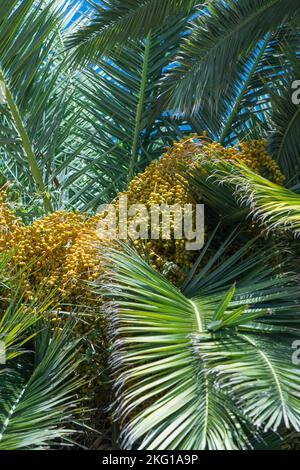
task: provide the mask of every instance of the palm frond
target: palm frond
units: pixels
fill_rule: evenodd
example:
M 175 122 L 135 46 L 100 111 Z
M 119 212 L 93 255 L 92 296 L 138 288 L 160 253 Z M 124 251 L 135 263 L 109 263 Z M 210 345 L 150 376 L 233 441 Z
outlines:
M 235 189 L 235 194 L 242 205 L 248 206 L 251 210 L 252 215 L 262 223 L 267 226 L 269 230 L 278 229 L 284 231 L 291 231 L 297 237 L 300 232 L 300 197 L 298 193 L 276 184 L 257 174 L 241 163 L 234 165 L 229 164 L 217 163 L 214 171 L 216 179 L 223 183 L 228 184 Z
M 76 97 L 78 105 L 83 111 L 81 116 L 90 126 L 89 130 L 82 129 L 81 134 L 92 146 L 98 148 L 98 155 L 87 159 L 85 167 L 74 168 L 65 184 L 74 190 L 74 199 L 79 198 L 78 194 L 84 186 L 85 192 L 81 198 L 84 209 L 96 208 L 99 203 L 110 201 L 118 191 L 124 190 L 133 174 L 143 170 L 152 160 L 160 157 L 167 146 L 171 145 L 173 141 L 183 136 L 185 122 L 172 120 L 156 101 L 157 91 L 162 72 L 168 65 L 169 56 L 173 54 L 180 41 L 181 32 L 186 20 L 179 16 L 174 20 L 168 22 L 166 27 L 159 30 L 149 36 L 146 42 L 140 41 L 124 46 L 121 53 L 114 52 L 95 60 L 96 67 L 88 67 L 84 73 L 84 79 L 78 83 Z M 95 197 L 89 195 L 89 188 L 93 189 Z M 88 184 L 90 177 L 93 184 Z
M 296 52 L 299 47 L 298 31 L 287 25 L 283 25 L 278 30 L 269 33 L 250 51 L 243 54 L 236 63 L 230 79 L 230 84 L 218 99 L 218 114 L 220 118 L 220 127 L 216 134 L 220 143 L 230 145 L 244 140 L 268 138 L 269 133 L 273 131 L 274 123 L 272 119 L 273 107 L 270 88 L 275 92 L 277 87 L 284 82 L 291 73 L 293 65 L 289 57 L 290 53 L 287 48 Z
M 273 273 L 264 274 L 262 268 L 263 252 L 260 256 L 260 268 L 252 270 L 252 274 L 236 278 L 236 286 L 230 293 L 212 280 L 209 290 L 199 288 L 196 297 L 189 299 L 156 272 L 129 247 L 122 253 L 112 250 L 106 255 L 111 264 L 110 281 L 102 290 L 114 300 L 106 306 L 114 331 L 114 351 L 112 363 L 117 373 L 117 415 L 123 427 L 123 447 L 145 449 L 227 449 L 246 448 L 252 445 L 249 434 L 252 424 L 260 424 L 267 429 L 276 428 L 283 423 L 298 429 L 300 422 L 297 392 L 300 382 L 300 373 L 287 356 L 287 346 L 283 356 L 276 357 L 275 352 L 279 340 L 284 348 L 284 341 L 276 336 L 276 315 L 284 322 L 286 312 L 298 316 L 299 294 L 291 298 L 293 279 L 287 276 L 276 277 Z M 251 360 L 238 348 L 234 349 L 233 344 L 240 344 L 242 337 L 247 337 L 246 343 L 251 351 Z M 249 394 L 245 403 L 241 401 L 241 396 L 248 384 Z M 233 371 L 225 376 L 227 361 L 231 361 Z M 230 395 L 229 389 L 233 379 L 237 395 Z M 255 413 L 251 405 L 257 399 L 260 409 Z M 216 360 L 210 351 L 222 351 Z M 218 380 L 218 372 L 224 369 L 224 379 Z M 221 321 L 222 325 L 214 332 L 215 321 Z M 286 335 L 293 335 L 293 329 L 287 328 Z M 251 341 L 261 341 L 260 345 L 249 345 Z M 228 282 L 224 265 L 224 285 Z M 257 361 L 255 356 L 260 357 L 259 366 L 256 374 Z M 259 347 L 263 348 L 269 362 L 264 357 Z M 245 371 L 245 382 L 241 379 L 244 367 Z M 285 372 L 281 371 L 283 361 L 286 366 Z M 285 383 L 288 375 L 291 382 Z M 276 368 L 276 375 L 271 371 Z M 260 381 L 264 372 L 264 380 Z
M 291 0 L 287 2 L 282 0 L 232 0 L 224 2 L 215 1 L 211 2 L 208 8 L 203 8 L 197 16 L 191 20 L 190 32 L 184 41 L 176 61 L 178 65 L 170 69 L 165 93 L 168 98 L 169 107 L 177 112 L 195 113 L 201 108 L 202 98 L 210 100 L 211 105 L 219 102 L 219 98 L 226 94 L 235 77 L 236 71 L 236 64 L 241 64 L 240 59 L 242 54 L 254 49 L 260 42 L 264 40 L 269 32 L 277 29 L 288 20 L 299 14 L 299 7 L 295 7 L 295 2 Z
M 117 45 L 123 44 L 131 40 L 142 39 L 146 37 L 150 31 L 162 26 L 165 20 L 175 15 L 179 12 L 183 14 L 188 14 L 196 2 L 193 0 L 129 0 L 125 1 L 115 0 L 106 0 L 98 4 L 91 2 L 90 3 L 94 8 L 89 22 L 80 28 L 74 33 L 67 38 L 67 46 L 73 49 L 72 54 L 72 58 L 76 63 L 81 65 L 95 59 L 96 56 L 107 51 Z
M 2 253 L 0 256 L 0 288 L 1 300 L 0 323 L 0 340 L 5 357 L 4 366 L 12 360 L 25 353 L 24 346 L 35 337 L 35 327 L 42 317 L 53 305 L 53 299 L 51 295 L 43 295 L 43 302 L 37 297 L 28 302 L 24 302 L 24 293 L 19 281 L 19 273 L 12 274 L 8 266 L 10 259 L 10 253 Z M 5 367 L 0 370 L 0 375 L 5 371 Z
M 299 157 L 300 153 L 299 135 L 300 129 L 300 108 L 298 104 L 293 103 L 292 96 L 293 91 L 292 86 L 294 79 L 290 76 L 280 82 L 274 83 L 273 90 L 271 94 L 272 108 L 270 116 L 273 128 L 269 141 L 269 147 L 270 153 L 280 166 L 290 182 L 294 184 L 299 181 L 300 173 L 300 161 Z M 299 76 L 295 71 L 293 77 Z
M 83 78 L 81 72 L 71 72 L 67 61 L 68 55 L 64 49 L 63 38 L 74 28 L 73 15 L 77 14 L 78 4 L 71 8 L 69 0 L 52 0 L 48 2 L 38 2 L 31 0 L 27 2 L 4 2 L 0 8 L 1 44 L 0 49 L 1 55 L 0 68 L 6 94 L 6 101 L 0 105 L 0 137 L 1 149 L 0 153 L 1 171 L 7 179 L 15 182 L 17 189 L 22 188 L 22 203 L 26 206 L 45 206 L 47 210 L 84 205 L 87 199 L 94 197 L 98 187 L 92 192 L 93 184 L 99 177 L 99 151 L 93 138 L 94 130 L 90 120 L 83 118 L 83 105 L 79 106 L 78 93 L 79 84 Z M 79 192 L 70 177 L 73 173 L 86 170 Z M 88 163 L 90 170 L 85 169 Z
M 0 449 L 4 450 L 29 449 L 36 449 L 54 445 L 62 445 L 64 438 L 74 433 L 70 426 L 79 407 L 79 401 L 76 395 L 78 388 L 84 381 L 76 376 L 76 372 L 78 365 L 78 341 L 72 340 L 70 334 L 73 326 L 69 325 L 61 332 L 57 332 L 43 349 L 43 355 L 36 356 L 35 366 L 29 352 L 22 356 L 21 360 L 11 361 L 10 368 L 5 370 L 1 375 L 0 406 Z

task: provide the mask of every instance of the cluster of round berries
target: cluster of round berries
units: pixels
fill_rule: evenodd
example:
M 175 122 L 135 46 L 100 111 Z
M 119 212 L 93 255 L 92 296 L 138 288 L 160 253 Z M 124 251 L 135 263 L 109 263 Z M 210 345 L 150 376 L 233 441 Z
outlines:
M 27 298 L 31 299 L 42 284 L 44 289 L 56 291 L 60 304 L 64 304 L 64 310 L 72 309 L 76 306 L 82 306 L 89 309 L 84 321 L 78 321 L 78 333 L 87 337 L 95 335 L 95 328 L 99 332 L 98 337 L 102 343 L 98 349 L 104 350 L 105 337 L 100 330 L 104 328 L 103 321 L 99 315 L 99 300 L 88 287 L 86 283 L 94 281 L 104 272 L 101 263 L 101 248 L 108 243 L 97 236 L 97 226 L 103 215 L 90 216 L 76 212 L 59 211 L 35 221 L 29 226 L 24 225 L 15 215 L 6 201 L 6 190 L 0 193 L 0 251 L 12 250 L 11 266 L 15 269 L 21 268 L 23 273 L 23 285 Z M 170 206 L 177 204 L 181 206 L 195 203 L 188 190 L 188 184 L 181 170 L 183 166 L 195 164 L 201 166 L 201 160 L 208 157 L 229 159 L 237 158 L 259 173 L 280 184 L 284 183 L 284 178 L 278 166 L 267 153 L 265 140 L 240 143 L 239 149 L 234 147 L 226 148 L 215 142 L 211 142 L 204 136 L 194 135 L 174 144 L 172 148 L 167 148 L 161 159 L 150 164 L 143 173 L 137 175 L 131 182 L 126 192 L 118 195 L 113 203 L 116 208 L 121 196 L 126 195 L 128 204 L 143 204 L 149 209 L 154 205 L 166 204 Z M 135 240 L 135 246 L 144 253 L 146 246 L 150 262 L 155 269 L 166 274 L 169 279 L 177 285 L 181 283 L 187 270 L 192 266 L 197 253 L 186 250 L 185 239 L 175 240 L 173 223 L 170 239 L 146 240 Z M 98 372 L 98 366 L 102 361 L 98 353 L 92 353 L 92 360 Z M 62 322 L 60 315 L 56 313 L 52 317 L 53 326 Z M 128 216 L 128 225 L 132 221 Z

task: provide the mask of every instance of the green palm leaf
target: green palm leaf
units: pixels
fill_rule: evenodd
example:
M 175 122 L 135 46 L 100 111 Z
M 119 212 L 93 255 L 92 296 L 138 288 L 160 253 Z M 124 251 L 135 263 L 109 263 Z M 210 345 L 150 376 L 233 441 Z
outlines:
M 269 337 L 255 336 L 251 334 L 238 334 L 233 338 L 228 338 L 215 343 L 203 342 L 200 336 L 196 339 L 196 345 L 199 355 L 204 355 L 208 364 L 216 373 L 218 384 L 223 391 L 228 391 L 237 403 L 241 405 L 245 413 L 256 427 L 260 427 L 265 431 L 271 429 L 276 432 L 282 424 L 288 429 L 293 428 L 299 431 L 300 410 L 298 404 L 299 383 L 300 377 L 299 370 L 291 364 L 291 342 L 283 339 L 277 342 Z
M 79 405 L 78 399 L 75 392 L 82 383 L 82 379 L 77 378 L 75 374 L 78 364 L 77 354 L 78 341 L 72 341 L 70 337 L 70 327 L 66 326 L 62 332 L 55 335 L 43 349 L 43 355 L 38 357 L 34 367 L 26 354 L 21 361 L 10 364 L 10 369 L 1 374 L 0 407 L 0 449 L 5 450 L 28 449 L 35 449 L 51 445 L 60 444 L 61 440 L 75 432 L 69 427 Z
M 227 164 L 221 163 L 216 163 L 216 168 L 210 167 L 213 172 L 214 170 L 216 179 L 223 183 L 228 184 L 235 190 L 235 194 L 242 205 L 248 206 L 251 210 L 252 215 L 265 225 L 267 226 L 269 230 L 278 229 L 284 231 L 292 231 L 296 237 L 300 232 L 300 197 L 298 193 L 284 187 L 278 185 L 255 173 L 243 164 Z
M 111 201 L 117 192 L 125 189 L 129 181 L 136 172 L 143 170 L 150 161 L 161 156 L 167 146 L 171 145 L 173 140 L 183 136 L 182 122 L 176 122 L 167 115 L 156 101 L 158 87 L 163 70 L 168 64 L 170 55 L 173 55 L 180 41 L 181 32 L 186 20 L 180 16 L 168 22 L 166 27 L 148 36 L 146 41 L 137 41 L 123 47 L 121 52 L 107 52 L 107 56 L 95 59 L 96 68 L 88 67 L 84 73 L 85 79 L 78 84 L 78 107 L 84 109 L 82 116 L 91 126 L 94 132 L 90 139 L 91 130 L 82 130 L 81 134 L 85 139 L 89 139 L 92 145 L 98 148 L 97 159 L 88 160 L 86 165 L 73 172 L 65 184 L 80 192 L 83 185 L 87 194 L 85 179 L 94 177 L 93 189 L 97 184 L 98 189 L 93 196 L 86 198 L 84 209 L 96 208 L 99 203 Z M 98 172 L 95 179 L 95 168 Z
M 170 107 L 176 111 L 188 114 L 201 110 L 202 98 L 218 103 L 223 94 L 227 92 L 235 77 L 237 62 L 240 66 L 241 54 L 253 50 L 268 33 L 278 28 L 289 19 L 299 14 L 299 7 L 295 7 L 295 1 L 271 0 L 229 0 L 225 2 L 211 1 L 208 8 L 204 8 L 196 18 L 191 21 L 191 34 L 187 36 L 178 55 L 178 66 L 170 69 L 166 93 Z
M 31 302 L 26 302 L 18 281 L 20 272 L 13 276 L 8 274 L 7 264 L 9 255 L 1 255 L 0 260 L 0 288 L 1 296 L 0 329 L 0 450 L 32 449 L 67 444 L 75 428 L 73 421 L 77 417 L 80 404 L 77 392 L 84 379 L 78 376 L 77 369 L 80 362 L 79 341 L 73 339 L 74 321 L 68 321 L 62 331 L 51 332 L 49 318 L 54 307 L 52 294 L 45 295 L 42 285 Z M 76 430 L 82 418 L 83 414 L 77 420 Z
M 83 26 L 68 38 L 67 43 L 68 47 L 74 48 L 72 55 L 76 63 L 82 64 L 92 60 L 100 53 L 106 52 L 117 44 L 124 44 L 130 39 L 142 39 L 146 37 L 150 31 L 160 27 L 164 22 L 168 18 L 175 15 L 179 12 L 185 14 L 189 13 L 196 2 L 193 0 L 129 0 L 125 1 L 115 0 L 105 0 L 100 4 L 91 3 L 94 8 L 94 11 L 89 23 Z
M 232 449 L 250 447 L 249 433 L 252 425 L 262 424 L 266 429 L 277 428 L 281 423 L 298 429 L 300 408 L 297 399 L 297 389 L 300 383 L 300 373 L 287 356 L 288 348 L 277 336 L 276 316 L 284 324 L 286 314 L 297 316 L 299 299 L 291 300 L 292 279 L 284 276 L 278 277 L 261 267 L 252 271 L 249 257 L 249 270 L 237 278 L 236 288 L 229 292 L 224 289 L 228 281 L 225 274 L 223 286 L 212 281 L 209 289 L 199 289 L 197 297 L 189 299 L 157 273 L 131 249 L 127 248 L 124 253 L 110 251 L 107 256 L 114 269 L 110 271 L 111 281 L 103 290 L 114 300 L 106 306 L 114 328 L 114 349 L 112 362 L 117 374 L 117 416 L 123 428 L 123 444 L 126 448 L 137 447 L 141 449 Z M 238 347 L 243 339 L 251 353 L 251 360 Z M 283 358 L 275 354 L 278 340 L 285 352 Z M 249 384 L 249 397 L 242 403 L 241 394 Z M 253 411 L 252 404 L 255 399 L 259 400 L 259 411 Z M 270 364 L 269 369 L 261 351 L 263 347 Z M 229 388 L 232 383 L 236 390 L 236 395 L 230 395 Z M 227 361 L 232 368 L 225 377 Z M 293 336 L 294 330 L 287 327 L 286 333 Z M 260 360 L 256 374 L 257 356 Z M 215 324 L 216 320 L 220 322 L 216 331 Z M 258 390 L 253 385 L 262 383 Z M 283 373 L 281 363 L 287 367 Z M 222 371 L 220 381 L 218 371 Z M 290 383 L 285 383 L 289 375 Z M 220 352 L 217 358 L 214 351 Z M 270 372 L 276 368 L 276 374 Z
M 280 81 L 273 84 L 273 89 L 271 94 L 272 106 L 270 117 L 272 121 L 273 131 L 270 136 L 270 142 L 269 147 L 270 153 L 284 171 L 284 173 L 291 182 L 296 183 L 299 181 L 299 168 L 300 162 L 299 158 L 300 150 L 299 138 L 300 126 L 300 106 L 293 103 L 292 96 L 292 85 L 294 78 L 299 75 L 296 69 L 291 74 Z

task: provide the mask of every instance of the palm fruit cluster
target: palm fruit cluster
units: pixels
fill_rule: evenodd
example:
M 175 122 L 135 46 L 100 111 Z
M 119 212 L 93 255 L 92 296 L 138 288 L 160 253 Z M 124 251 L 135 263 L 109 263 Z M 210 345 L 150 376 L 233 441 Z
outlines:
M 285 177 L 280 170 L 278 165 L 271 157 L 268 153 L 267 148 L 268 144 L 266 140 L 254 140 L 252 141 L 240 143 L 239 148 L 239 156 L 238 158 L 242 161 L 254 171 L 264 177 L 280 185 L 283 185 L 285 181 Z
M 92 337 L 95 333 L 95 327 L 98 327 L 97 341 L 106 342 L 101 333 L 103 329 L 103 322 L 99 314 L 99 300 L 91 291 L 86 284 L 95 280 L 101 273 L 101 267 L 98 241 L 95 235 L 96 223 L 95 218 L 82 215 L 78 212 L 57 211 L 26 226 L 15 215 L 6 201 L 7 196 L 5 188 L 0 194 L 0 251 L 11 251 L 11 258 L 10 263 L 11 269 L 21 272 L 21 280 L 25 297 L 29 302 L 42 290 L 46 295 L 53 290 L 58 308 L 51 315 L 52 328 L 61 327 L 65 317 L 61 313 L 62 309 L 66 314 L 77 309 L 79 313 L 77 327 L 77 333 L 85 338 L 85 353 L 87 361 L 85 371 L 89 372 L 93 367 L 99 369 L 99 364 L 103 363 L 102 357 L 95 350 Z M 89 376 L 90 382 L 100 374 L 95 373 Z M 101 352 L 106 345 L 100 343 Z
M 194 155 L 196 156 L 195 163 L 201 166 L 201 160 L 204 158 L 232 160 L 238 160 L 244 163 L 255 172 L 277 184 L 283 185 L 285 181 L 285 177 L 280 170 L 278 165 L 268 153 L 267 147 L 268 143 L 266 140 L 257 140 L 240 142 L 237 147 L 225 147 L 218 143 L 213 141 L 203 140 L 199 136 L 195 136 L 194 139 L 195 150 Z
M 14 249 L 12 264 L 17 267 L 26 268 L 30 271 L 30 275 L 26 275 L 25 291 L 29 299 L 34 293 L 35 287 L 43 282 L 46 288 L 57 288 L 60 296 L 64 301 L 84 303 L 88 290 L 83 281 L 94 281 L 101 273 L 99 248 L 105 242 L 97 237 L 97 227 L 104 214 L 99 214 L 93 217 L 77 212 L 58 211 L 26 226 L 15 215 L 6 201 L 6 190 L 0 192 L 0 250 Z M 234 147 L 226 148 L 215 142 L 208 141 L 205 137 L 195 135 L 174 144 L 172 148 L 167 148 L 162 158 L 150 164 L 143 173 L 137 175 L 131 182 L 126 192 L 118 195 L 113 202 L 117 209 L 120 196 L 127 196 L 128 206 L 135 204 L 144 204 L 149 210 L 152 205 L 195 204 L 188 190 L 188 184 L 181 172 L 182 165 L 196 164 L 201 166 L 201 160 L 208 156 L 212 158 L 238 159 L 259 173 L 277 183 L 283 183 L 284 178 L 277 165 L 267 153 L 265 140 L 240 143 L 239 149 Z M 148 254 L 154 268 L 164 272 L 167 263 L 181 269 L 186 269 L 191 265 L 193 254 L 185 250 L 185 240 L 173 240 L 171 231 L 171 240 L 145 240 Z M 135 241 L 136 246 L 140 248 L 140 241 Z M 130 216 L 127 224 L 131 222 Z M 28 267 L 32 262 L 32 268 Z
M 86 338 L 89 360 L 86 370 L 90 375 L 90 382 L 86 391 L 90 396 L 95 389 L 91 379 L 99 376 L 99 370 L 104 360 L 102 355 L 107 346 L 104 332 L 105 326 L 99 314 L 99 300 L 92 294 L 87 283 L 96 280 L 103 272 L 100 249 L 109 242 L 99 239 L 97 232 L 98 223 L 103 219 L 103 214 L 92 216 L 75 212 L 59 211 L 38 220 L 28 226 L 16 217 L 6 201 L 6 190 L 0 192 L 0 251 L 12 250 L 11 265 L 15 268 L 24 268 L 23 285 L 28 299 L 32 298 L 41 285 L 47 290 L 55 289 L 64 310 L 71 310 L 76 306 L 79 311 L 88 309 L 83 321 L 78 322 L 78 334 Z M 208 156 L 212 158 L 238 159 L 243 161 L 251 168 L 278 183 L 282 183 L 284 178 L 275 162 L 267 155 L 266 142 L 260 141 L 242 143 L 239 150 L 233 147 L 226 148 L 201 136 L 193 136 L 175 143 L 172 148 L 167 148 L 163 157 L 156 162 L 152 162 L 145 171 L 134 178 L 125 193 L 119 194 L 112 204 L 117 207 L 121 196 L 127 195 L 128 206 L 134 204 L 144 204 L 148 209 L 154 204 L 181 205 L 195 203 L 188 191 L 188 185 L 181 171 L 182 166 L 193 164 L 201 165 L 201 160 Z M 153 240 L 135 241 L 135 245 L 142 253 L 147 252 L 153 267 L 168 276 L 175 284 L 180 285 L 185 273 L 191 266 L 198 253 L 185 250 L 185 240 L 173 240 L 172 235 L 170 240 Z M 51 321 L 56 324 L 61 322 L 60 315 L 54 314 Z M 97 351 L 93 350 L 95 342 L 99 342 Z
M 57 289 L 62 300 L 70 300 L 74 297 L 78 297 L 78 291 L 79 279 L 93 280 L 99 275 L 99 264 L 94 251 L 91 255 L 92 246 L 91 239 L 91 222 L 85 216 L 75 212 L 59 211 L 35 221 L 32 225 L 26 226 L 19 220 L 15 218 L 13 212 L 7 207 L 7 203 L 2 203 L 1 218 L 1 230 L 0 245 L 2 249 L 13 250 L 11 263 L 14 267 L 24 270 L 24 285 L 26 297 L 31 300 L 37 287 L 42 283 L 46 290 Z M 76 261 L 76 272 L 71 268 Z M 74 247 L 79 249 L 74 253 Z M 85 252 L 89 246 L 88 254 Z M 2 200 L 6 196 L 2 194 Z
M 172 148 L 167 148 L 166 152 L 162 158 L 156 162 L 152 162 L 143 173 L 137 175 L 131 182 L 126 192 L 119 195 L 114 202 L 116 207 L 121 196 L 127 196 L 128 206 L 139 203 L 144 205 L 147 209 L 150 215 L 152 205 L 162 206 L 165 204 L 171 206 L 177 204 L 182 207 L 186 204 L 194 204 L 194 201 L 188 191 L 187 186 L 187 182 L 184 177 L 180 174 L 180 165 L 188 165 L 192 160 L 195 150 L 194 137 L 175 143 Z M 174 218 L 171 213 L 171 227 L 169 240 L 161 238 L 157 240 L 146 239 L 144 247 L 139 240 L 134 242 L 136 248 L 147 252 L 153 268 L 163 273 L 176 284 L 180 283 L 183 276 L 183 272 L 182 267 L 186 270 L 191 267 L 194 257 L 194 252 L 185 250 L 185 239 L 174 239 Z M 150 232 L 150 223 L 151 219 L 149 216 L 149 234 Z M 129 216 L 128 225 L 131 221 Z
M 243 162 L 253 170 L 279 184 L 283 184 L 284 177 L 275 161 L 267 154 L 267 141 L 256 141 L 240 143 L 239 148 L 233 147 L 226 148 L 214 141 L 210 141 L 204 136 L 195 135 L 175 143 L 172 148 L 167 148 L 165 153 L 159 161 L 151 163 L 144 172 L 136 176 L 131 182 L 126 192 L 119 195 L 114 202 L 116 206 L 121 196 L 127 196 L 128 206 L 139 203 L 145 205 L 149 212 L 152 205 L 167 204 L 171 206 L 178 203 L 182 208 L 185 204 L 196 204 L 188 190 L 188 184 L 181 170 L 185 165 L 196 165 L 201 167 L 201 162 L 207 158 L 232 160 L 237 159 Z M 171 230 L 171 238 L 167 240 L 149 240 L 145 241 L 148 254 L 153 267 L 167 275 L 168 278 L 176 284 L 180 284 L 186 272 L 192 265 L 197 255 L 192 251 L 187 251 L 185 247 L 185 240 L 174 240 Z M 134 245 L 144 251 L 139 240 Z M 128 224 L 132 221 L 129 219 Z

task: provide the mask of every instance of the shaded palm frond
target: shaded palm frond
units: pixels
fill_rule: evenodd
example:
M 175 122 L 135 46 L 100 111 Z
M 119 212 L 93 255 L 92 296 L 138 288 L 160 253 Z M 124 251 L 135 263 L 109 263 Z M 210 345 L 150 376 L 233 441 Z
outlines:
M 300 122 L 300 107 L 298 103 L 293 102 L 293 96 L 294 91 L 292 86 L 298 74 L 295 70 L 291 75 L 280 82 L 273 85 L 273 89 L 271 93 L 272 109 L 270 116 L 272 124 L 272 132 L 269 141 L 269 147 L 270 153 L 280 166 L 287 177 L 290 185 L 299 182 L 300 174 L 300 146 L 299 142 Z
M 67 47 L 73 48 L 72 55 L 73 60 L 78 64 L 82 64 L 94 60 L 97 55 L 107 51 L 117 45 L 123 45 L 129 40 L 139 40 L 145 38 L 151 30 L 161 27 L 166 20 L 180 12 L 183 14 L 188 14 L 196 2 L 193 0 L 146 0 L 142 1 L 138 0 L 106 0 L 100 4 L 90 3 L 94 8 L 89 22 L 88 22 L 67 38 Z
M 38 323 L 48 310 L 53 307 L 53 299 L 51 294 L 47 295 L 43 294 L 43 302 L 37 296 L 30 301 L 25 302 L 23 290 L 19 281 L 19 272 L 13 274 L 8 266 L 11 255 L 3 252 L 0 256 L 0 290 L 1 300 L 0 323 L 0 336 L 1 350 L 4 355 L 4 366 L 12 360 L 25 353 L 24 347 L 35 337 L 36 333 L 35 329 Z M 5 373 L 5 367 L 1 367 L 0 374 Z
M 189 184 L 189 191 L 195 201 L 205 203 L 206 206 L 211 208 L 221 217 L 223 224 L 229 224 L 234 222 L 239 223 L 247 216 L 249 210 L 240 207 L 233 195 L 232 187 L 216 185 L 212 178 L 208 178 L 209 174 L 205 169 L 205 162 L 203 166 L 201 162 L 201 166 L 197 165 L 187 166 L 182 165 L 181 169 L 185 177 Z M 197 159 L 196 154 L 194 159 Z
M 242 54 L 252 50 L 263 40 L 269 32 L 277 29 L 288 20 L 299 14 L 299 6 L 295 7 L 295 2 L 291 0 L 287 2 L 282 0 L 241 0 L 211 2 L 208 8 L 204 8 L 196 17 L 191 20 L 190 31 L 179 52 L 177 60 L 178 65 L 170 69 L 166 94 L 168 98 L 169 105 L 174 111 L 183 112 L 187 114 L 197 112 L 203 99 L 210 99 L 211 105 L 218 102 L 222 95 L 226 94 L 231 86 L 236 74 L 236 67 L 241 65 L 240 59 Z

